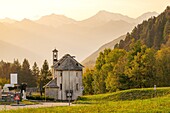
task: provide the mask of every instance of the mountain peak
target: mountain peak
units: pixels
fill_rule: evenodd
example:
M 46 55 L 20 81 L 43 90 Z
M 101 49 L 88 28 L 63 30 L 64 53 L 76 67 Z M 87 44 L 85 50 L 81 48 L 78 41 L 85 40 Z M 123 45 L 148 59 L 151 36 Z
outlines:
M 38 20 L 36 22 L 43 25 L 51 26 L 56 27 L 60 26 L 64 24 L 70 24 L 75 22 L 76 21 L 63 15 L 59 15 L 52 13 L 52 14 L 45 16 L 42 17 Z
M 143 17 L 146 16 L 144 17 L 151 16 L 157 16 L 158 14 L 158 13 L 154 11 L 155 12 L 147 12 L 138 17 L 139 18 Z
M 106 16 L 110 15 L 111 16 L 119 15 L 124 16 L 124 15 L 117 13 L 110 12 L 105 10 L 101 10 L 94 16 Z
M 41 19 L 44 18 L 68 18 L 66 16 L 53 13 L 52 14 L 41 17 Z
M 17 21 L 15 20 L 7 17 L 3 19 L 0 19 L 0 22 L 5 23 L 11 23 L 9 24 L 14 23 Z
M 110 12 L 105 10 L 101 10 L 96 14 L 101 14 L 112 13 Z
M 137 22 L 135 23 L 140 23 L 144 20 L 146 20 L 154 16 L 158 16 L 158 13 L 154 11 L 155 12 L 147 12 L 136 18 L 136 20 Z
M 33 22 L 29 19 L 25 18 L 19 22 L 23 23 L 31 23 Z
M 122 20 L 128 22 L 129 23 L 131 23 L 135 20 L 132 18 L 128 17 L 128 16 L 117 13 L 113 13 L 108 11 L 102 10 L 100 11 L 95 15 L 86 20 L 83 20 L 89 23 L 93 22 L 94 21 L 95 21 L 99 23 L 104 22 L 108 22 L 113 20 L 114 21 Z

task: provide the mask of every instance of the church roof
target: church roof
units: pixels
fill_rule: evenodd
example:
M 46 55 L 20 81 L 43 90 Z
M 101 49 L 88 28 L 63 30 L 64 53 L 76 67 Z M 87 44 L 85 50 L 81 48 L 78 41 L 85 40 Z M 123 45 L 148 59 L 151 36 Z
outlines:
M 83 67 L 83 65 L 82 65 L 74 59 L 74 56 L 69 56 L 71 55 L 67 54 L 65 55 L 53 65 L 54 69 L 63 71 L 65 70 L 69 70 L 72 71 L 70 70 L 77 71 L 81 71 Z
M 53 52 L 58 52 L 58 50 L 54 49 Z
M 53 79 L 44 86 L 44 87 L 55 88 L 59 88 L 57 85 L 57 78 Z

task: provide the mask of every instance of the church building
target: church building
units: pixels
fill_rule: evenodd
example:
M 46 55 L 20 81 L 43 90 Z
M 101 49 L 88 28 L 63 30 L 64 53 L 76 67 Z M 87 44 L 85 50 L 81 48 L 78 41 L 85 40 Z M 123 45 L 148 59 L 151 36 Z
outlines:
M 75 57 L 68 54 L 64 55 L 61 59 L 58 60 L 58 52 L 55 48 L 53 51 L 53 64 L 52 68 L 53 74 L 53 80 L 52 80 L 47 84 L 46 84 L 45 88 L 45 92 L 46 96 L 54 98 L 57 100 L 73 100 L 77 99 L 78 96 L 82 96 L 83 87 L 82 82 L 83 67 L 80 63 L 75 60 Z

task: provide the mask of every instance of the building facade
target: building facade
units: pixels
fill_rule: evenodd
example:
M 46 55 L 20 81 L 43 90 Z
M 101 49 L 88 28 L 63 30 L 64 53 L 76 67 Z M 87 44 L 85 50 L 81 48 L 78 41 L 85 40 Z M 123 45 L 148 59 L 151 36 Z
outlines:
M 57 100 L 73 100 L 77 99 L 78 96 L 82 96 L 83 87 L 82 82 L 83 67 L 80 63 L 75 60 L 75 57 L 68 54 L 67 54 L 64 56 L 59 60 L 58 59 L 58 52 L 55 48 L 55 50 L 53 50 L 53 64 L 52 68 L 53 72 L 53 79 L 52 81 L 56 80 L 56 89 L 55 91 L 57 91 Z M 48 92 L 50 92 L 52 88 L 49 87 L 51 81 L 45 86 L 48 86 Z M 46 96 L 53 97 L 50 95 L 55 95 L 51 93 Z M 54 88 L 52 89 L 54 90 Z M 46 88 L 47 90 L 47 87 Z
M 59 87 L 57 85 L 57 78 L 54 78 L 54 79 L 50 81 L 50 82 L 45 85 L 45 96 L 52 98 L 54 98 L 56 101 L 58 98 L 58 91 Z

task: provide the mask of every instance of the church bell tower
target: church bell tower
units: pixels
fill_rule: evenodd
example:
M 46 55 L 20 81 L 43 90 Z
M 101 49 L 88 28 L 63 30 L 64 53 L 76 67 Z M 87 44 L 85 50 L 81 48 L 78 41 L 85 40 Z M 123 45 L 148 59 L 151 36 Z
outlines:
M 58 50 L 55 49 L 51 52 L 53 52 L 53 66 L 58 60 Z

